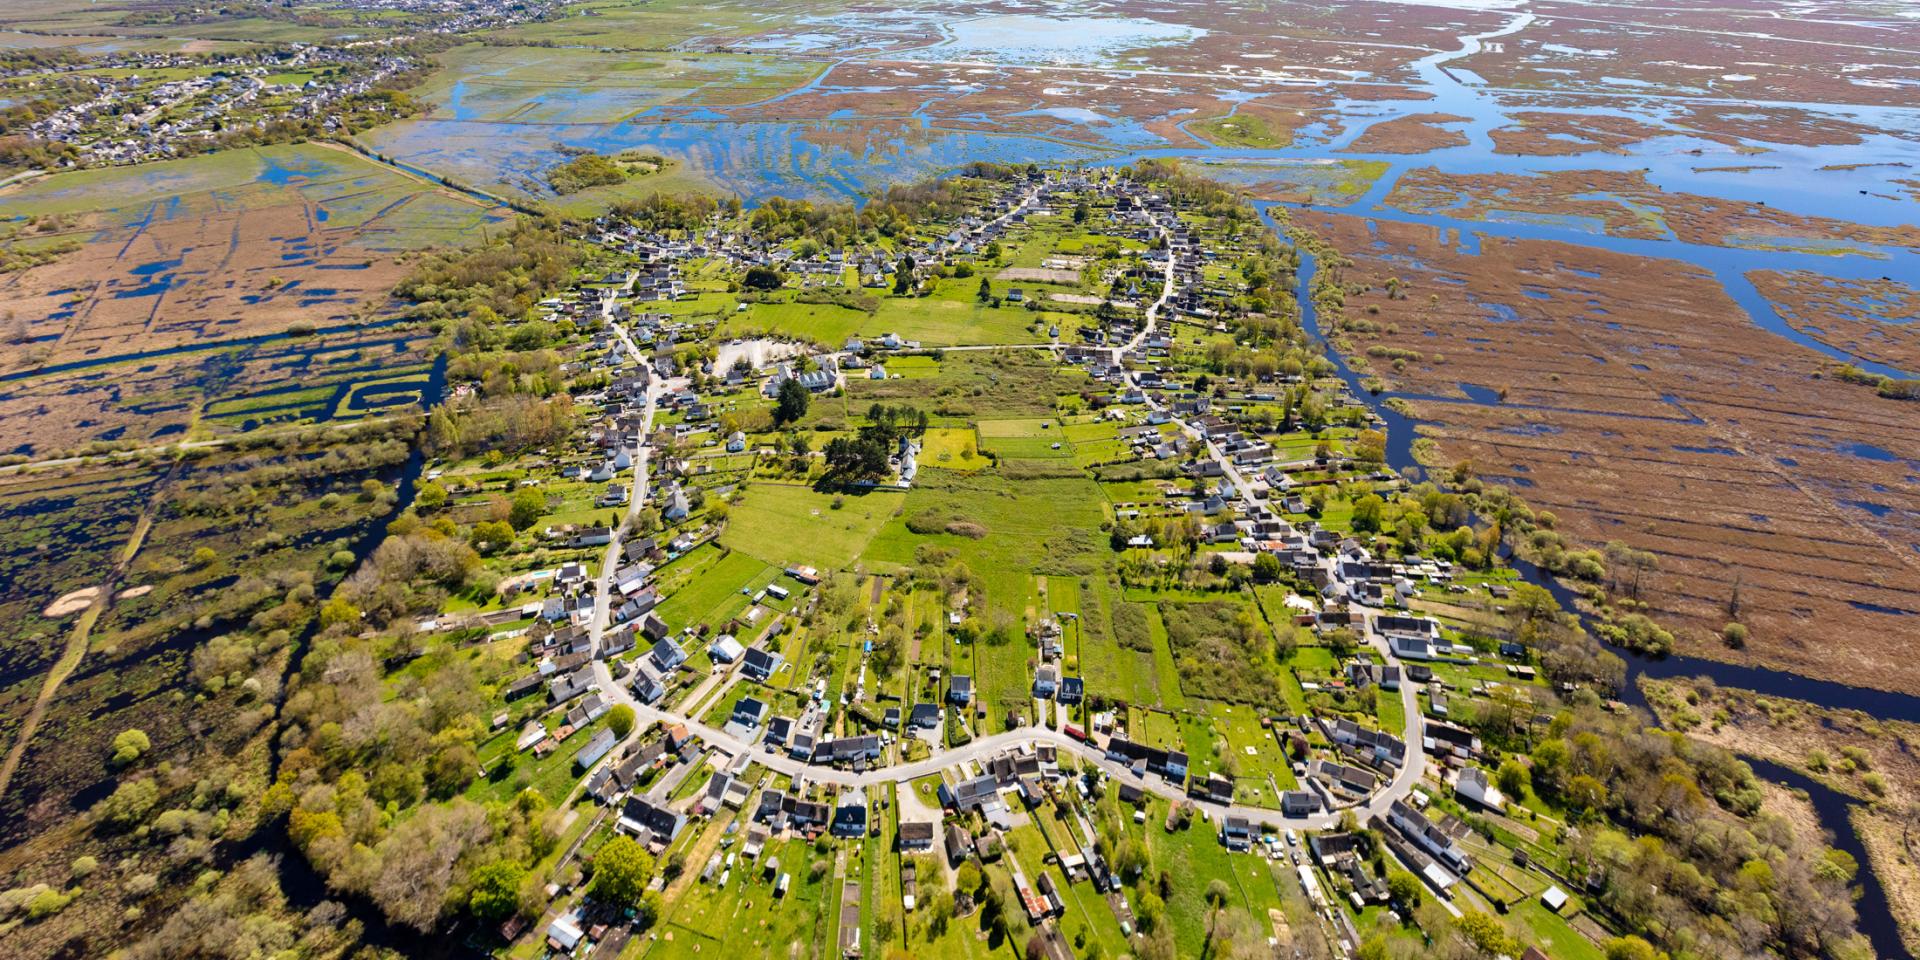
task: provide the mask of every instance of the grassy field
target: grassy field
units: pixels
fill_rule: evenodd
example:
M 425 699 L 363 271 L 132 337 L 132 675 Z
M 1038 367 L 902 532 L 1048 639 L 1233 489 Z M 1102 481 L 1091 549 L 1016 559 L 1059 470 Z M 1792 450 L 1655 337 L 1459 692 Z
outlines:
M 1073 448 L 1064 431 L 1050 418 L 1030 419 L 983 420 L 977 425 L 982 447 L 996 456 L 1017 459 L 1038 459 L 1069 458 L 1073 457 Z
M 670 595 L 655 612 L 675 630 L 699 623 L 719 624 L 732 617 L 747 605 L 749 598 L 741 593 L 743 589 L 755 589 L 772 581 L 779 571 L 771 565 L 744 552 L 734 551 L 713 561 L 688 583 Z M 714 550 L 710 546 L 701 550 Z
M 829 910 L 830 888 L 837 886 L 829 869 L 815 880 L 808 865 L 820 857 L 802 840 L 790 840 L 768 844 L 758 865 L 737 863 L 725 887 L 696 881 L 688 885 L 677 901 L 669 906 L 668 917 L 655 938 L 637 938 L 625 956 L 652 958 L 711 958 L 717 956 L 785 957 L 789 949 L 807 944 L 818 946 L 831 932 L 833 920 Z M 765 877 L 764 865 L 774 858 L 780 862 L 780 872 L 791 876 L 789 891 L 783 898 L 774 896 L 775 880 Z M 705 867 L 703 863 L 688 865 L 695 872 Z
M 1044 330 L 1037 332 L 1028 329 L 1038 318 L 1024 309 L 1003 306 L 998 308 L 976 302 L 971 289 L 961 289 L 967 281 L 942 280 L 931 295 L 923 297 L 878 296 L 873 313 L 837 305 L 793 302 L 751 304 L 747 311 L 728 315 L 722 333 L 737 334 L 773 331 L 837 348 L 852 336 L 874 337 L 890 332 L 928 347 L 1030 343 L 1044 339 Z
M 807 564 L 827 572 L 849 566 L 904 502 L 903 494 L 883 491 L 851 495 L 823 494 L 801 485 L 757 483 L 746 486 L 743 501 L 732 504 L 727 528 L 721 538 L 722 544 L 782 568 L 794 564 Z
M 1187 128 L 1218 146 L 1269 149 L 1285 148 L 1292 142 L 1291 131 L 1276 129 L 1261 117 L 1248 113 L 1237 114 L 1204 119 L 1188 123 Z
M 922 466 L 933 466 L 945 469 L 968 471 L 977 470 L 989 465 L 991 461 L 980 454 L 978 438 L 974 430 L 959 428 L 930 428 L 923 438 L 923 447 L 919 461 Z

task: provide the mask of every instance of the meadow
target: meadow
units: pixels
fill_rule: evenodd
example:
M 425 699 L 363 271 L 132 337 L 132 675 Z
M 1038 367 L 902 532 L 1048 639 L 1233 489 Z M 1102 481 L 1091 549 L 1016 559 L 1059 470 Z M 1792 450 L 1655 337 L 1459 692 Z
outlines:
M 801 563 L 826 572 L 846 568 L 862 553 L 871 539 L 902 506 L 904 495 L 888 491 L 826 495 L 806 486 L 756 482 L 743 488 L 741 496 L 730 504 L 728 525 L 720 543 L 782 568 Z

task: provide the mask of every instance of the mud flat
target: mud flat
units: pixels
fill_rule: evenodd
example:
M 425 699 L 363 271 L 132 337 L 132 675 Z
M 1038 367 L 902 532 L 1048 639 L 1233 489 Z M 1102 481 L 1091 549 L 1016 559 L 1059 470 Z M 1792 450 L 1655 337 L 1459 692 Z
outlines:
M 1384 202 L 1389 207 L 1415 214 L 1443 214 L 1458 219 L 1488 221 L 1519 216 L 1554 225 L 1588 229 L 1615 237 L 1652 240 L 1671 239 L 1693 244 L 1829 254 L 1872 253 L 1875 246 L 1920 250 L 1920 226 L 1860 224 L 1829 217 L 1804 215 L 1754 202 L 1666 191 L 1649 182 L 1642 171 L 1585 170 L 1557 171 L 1529 175 L 1452 173 L 1429 167 L 1406 171 Z
M 1910 82 L 1917 67 L 1913 53 L 1915 29 L 1909 22 L 1888 26 L 1868 8 L 1828 8 L 1832 15 L 1810 18 L 1782 4 L 1760 3 L 1741 10 L 1697 8 L 1600 8 L 1568 1 L 1528 4 L 1534 21 L 1524 32 L 1504 38 L 1458 63 L 1494 86 L 1552 91 L 1585 90 L 1624 94 L 1662 94 L 1745 100 L 1760 98 L 1784 102 L 1910 106 Z
M 1508 115 L 1513 124 L 1489 131 L 1497 153 L 1528 156 L 1564 156 L 1596 152 L 1625 153 L 1629 147 L 1668 133 L 1661 128 L 1623 114 L 1567 113 L 1540 111 L 1519 111 Z
M 1485 478 L 1517 487 L 1535 508 L 1553 511 L 1569 540 L 1595 549 L 1616 540 L 1659 555 L 1659 567 L 1634 586 L 1616 581 L 1615 592 L 1636 591 L 1652 617 L 1675 628 L 1682 651 L 1897 692 L 1920 691 L 1920 668 L 1907 648 L 1920 617 L 1920 500 L 1912 479 L 1920 427 L 1909 403 L 1867 395 L 1856 386 L 1818 377 L 1825 355 L 1757 327 L 1711 273 L 1693 264 L 1543 240 L 1462 239 L 1454 230 L 1319 211 L 1298 211 L 1295 221 L 1324 236 L 1354 262 L 1343 277 L 1366 291 L 1346 298 L 1350 327 L 1335 337 L 1423 419 L 1442 463 L 1470 460 Z M 1751 636 L 1739 650 L 1718 639 L 1728 621 L 1746 624 Z M 1404 299 L 1389 298 L 1384 283 L 1397 275 L 1405 286 Z
M 1391 154 L 1420 154 L 1442 149 L 1467 146 L 1470 142 L 1465 134 L 1457 130 L 1449 129 L 1447 125 L 1469 122 L 1469 118 L 1446 113 L 1421 113 L 1386 120 L 1370 125 L 1344 152 Z
M 38 218 L 56 228 L 33 236 L 74 241 L 79 248 L 46 264 L 0 278 L 0 313 L 27 319 L 25 329 L 11 332 L 26 344 L 0 357 L 0 373 L 308 328 L 332 327 L 354 322 L 387 302 L 388 293 L 406 269 L 397 256 L 409 250 L 461 240 L 469 230 L 505 217 L 466 197 L 381 167 L 345 151 L 313 144 L 232 151 L 178 161 L 59 174 L 0 191 L 0 206 L 23 220 Z
M 1752 271 L 1746 276 L 1790 326 L 1807 336 L 1868 361 L 1920 373 L 1920 290 L 1892 279 L 1842 280 L 1804 271 Z

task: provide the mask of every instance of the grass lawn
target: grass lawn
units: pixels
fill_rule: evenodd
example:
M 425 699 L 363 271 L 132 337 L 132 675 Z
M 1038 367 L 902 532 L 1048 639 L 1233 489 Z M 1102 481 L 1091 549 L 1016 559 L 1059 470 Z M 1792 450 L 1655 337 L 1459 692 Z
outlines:
M 650 958 L 784 957 L 797 945 L 818 945 L 832 926 L 827 909 L 828 887 L 837 885 L 829 869 L 818 882 L 809 881 L 809 865 L 817 856 L 808 844 L 797 839 L 768 845 L 759 864 L 737 862 L 725 887 L 695 881 L 668 910 L 668 920 L 658 930 L 658 940 L 635 939 L 641 946 L 637 952 L 630 948 L 627 955 Z M 775 878 L 767 878 L 763 868 L 770 858 L 778 858 L 781 872 L 792 876 L 786 896 L 774 897 Z M 699 871 L 705 864 L 688 864 L 688 870 Z
M 1250 113 L 1237 113 L 1233 115 L 1198 120 L 1188 125 L 1192 131 L 1218 146 L 1229 147 L 1284 148 L 1292 142 L 1291 132 L 1284 129 L 1276 130 L 1263 119 Z
M 574 766 L 574 757 L 606 724 L 605 716 L 577 731 L 544 758 L 535 759 L 531 751 L 519 754 L 511 767 L 498 767 L 492 775 L 475 780 L 466 790 L 466 796 L 476 802 L 506 802 L 525 788 L 531 787 L 557 807 L 572 790 L 582 772 Z
M 1531 940 L 1550 956 L 1560 960 L 1604 960 L 1605 954 L 1599 947 L 1572 928 L 1566 920 L 1548 910 L 1536 900 L 1529 900 L 1514 907 L 1507 916 L 1513 924 L 1531 932 Z
M 697 623 L 719 623 L 733 616 L 750 602 L 748 597 L 740 593 L 743 588 L 757 588 L 774 579 L 779 571 L 767 563 L 744 552 L 734 551 L 712 562 L 696 576 L 672 593 L 657 609 L 657 614 L 675 630 Z
M 951 470 L 973 471 L 990 465 L 991 461 L 979 453 L 979 442 L 974 430 L 963 428 L 930 428 L 923 438 L 923 449 L 918 462 L 923 466 L 933 466 Z
M 849 495 L 821 494 L 805 486 L 754 482 L 744 489 L 744 496 L 732 504 L 728 524 L 720 543 L 780 567 L 796 564 L 811 565 L 825 572 L 847 568 L 904 502 L 900 493 L 880 491 Z
M 1178 710 L 1187 708 L 1187 700 L 1180 687 L 1179 676 L 1167 632 L 1158 605 L 1152 605 L 1148 611 L 1148 619 L 1153 645 L 1152 653 L 1155 673 L 1159 680 L 1160 702 L 1168 708 Z

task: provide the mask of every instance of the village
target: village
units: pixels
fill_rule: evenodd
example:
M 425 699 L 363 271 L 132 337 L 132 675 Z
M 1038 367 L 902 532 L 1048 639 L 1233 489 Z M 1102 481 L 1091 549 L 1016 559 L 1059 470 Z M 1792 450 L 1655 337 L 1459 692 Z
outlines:
M 604 217 L 586 237 L 602 267 L 530 322 L 573 326 L 583 338 L 559 373 L 592 380 L 573 439 L 516 460 L 442 464 L 427 474 L 450 504 L 531 503 L 503 563 L 497 599 L 418 623 L 421 633 L 524 649 L 501 677 L 484 782 L 549 788 L 578 810 L 539 920 L 515 916 L 497 931 L 520 955 L 635 950 L 628 938 L 685 937 L 723 903 L 816 903 L 840 956 L 860 956 L 872 937 L 902 938 L 939 891 L 942 917 L 967 916 L 994 890 L 1049 957 L 1079 956 L 1090 936 L 1123 953 L 1168 911 L 1141 921 L 1137 846 L 1208 843 L 1207 859 L 1252 857 L 1274 869 L 1259 894 L 1262 939 L 1349 953 L 1376 915 L 1430 896 L 1448 909 L 1517 910 L 1569 940 L 1571 881 L 1537 799 L 1502 795 L 1499 758 L 1461 718 L 1534 720 L 1546 693 L 1533 650 L 1432 610 L 1501 609 L 1513 576 L 1449 555 L 1375 554 L 1379 525 L 1355 518 L 1408 488 L 1380 465 L 1378 423 L 1324 370 L 1200 373 L 1262 252 L 1206 230 L 1194 208 L 1133 177 L 1036 170 L 971 185 L 978 210 L 884 249 L 797 250 L 724 225 L 720 212 L 696 229 L 655 230 Z M 950 554 L 995 541 L 998 520 L 958 516 L 932 528 L 939 544 L 882 546 L 923 529 L 902 510 L 928 481 L 1026 464 L 1052 467 L 1041 476 L 1100 476 L 1105 504 L 1080 504 L 1118 580 L 1007 570 L 969 578 Z M 1245 604 L 1293 649 L 1251 693 L 1211 694 L 1174 663 L 1175 612 Z M 987 377 L 1013 392 L 1015 375 L 1072 383 L 1046 394 L 1047 416 L 897 416 L 888 385 L 912 377 L 930 395 L 949 369 L 1021 358 Z M 1005 343 L 980 350 L 937 325 L 868 328 L 869 315 L 808 294 L 823 288 L 932 295 L 964 287 L 972 309 L 1011 314 Z M 594 849 L 624 835 L 671 867 L 653 881 L 665 919 L 595 901 L 575 880 Z M 1093 635 L 1084 618 L 1118 606 L 1151 611 L 1144 653 Z M 790 316 L 809 299 L 856 323 L 851 331 L 806 314 L 788 333 L 756 315 Z M 1160 674 L 1145 687 L 1118 684 L 1109 656 Z M 1188 598 L 1214 590 L 1241 600 L 1134 605 L 1120 596 Z M 1389 889 L 1390 872 L 1416 877 L 1421 890 Z M 955 266 L 1010 258 L 994 275 Z
M 48 63 L 36 61 L 0 71 L 0 104 L 43 108 L 0 130 L 71 150 L 62 167 L 123 165 L 195 155 L 242 135 L 270 139 L 274 125 L 296 124 L 306 135 L 333 137 L 404 115 L 391 99 L 373 96 L 398 85 L 401 77 L 430 69 L 430 59 L 408 49 L 413 41 L 511 25 L 551 14 L 560 4 L 532 2 L 497 11 L 481 4 L 372 0 L 341 5 L 343 9 L 369 14 L 424 17 L 417 32 L 336 43 L 289 42 L 244 46 L 230 52 L 183 53 L 131 49 Z

